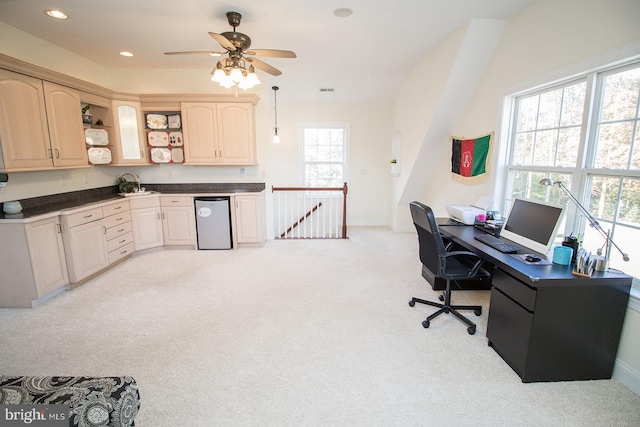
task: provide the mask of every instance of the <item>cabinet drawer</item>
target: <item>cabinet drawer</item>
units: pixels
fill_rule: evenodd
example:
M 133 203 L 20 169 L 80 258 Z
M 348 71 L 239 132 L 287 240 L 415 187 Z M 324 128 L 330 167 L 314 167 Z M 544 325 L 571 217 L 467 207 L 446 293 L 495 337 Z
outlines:
M 536 291 L 498 268 L 496 268 L 493 273 L 492 282 L 493 286 L 497 288 L 526 309 L 532 312 L 534 311 L 536 296 Z
M 106 237 L 108 241 L 127 233 L 131 232 L 132 230 L 132 226 L 131 222 L 125 222 L 114 227 L 108 228 Z
M 107 205 L 103 207 L 104 216 L 106 217 L 127 211 L 131 210 L 130 209 L 128 200 L 124 201 Z
M 154 196 L 146 197 L 148 196 L 143 196 L 134 199 L 130 201 L 130 209 L 143 209 L 155 207 L 159 207 L 160 203 L 159 196 Z
M 129 233 L 124 234 L 113 239 L 107 242 L 108 246 L 108 250 L 110 253 L 115 250 L 130 243 L 133 243 L 133 235 L 130 231 Z
M 129 210 L 105 218 L 105 224 L 107 228 L 116 227 L 117 225 L 126 223 L 131 221 L 131 214 Z
M 189 207 L 193 206 L 193 198 L 190 196 L 161 196 L 161 206 L 164 207 L 176 206 L 185 207 Z
M 117 261 L 128 255 L 132 254 L 134 251 L 134 243 L 130 243 L 126 245 L 117 249 L 112 252 L 109 253 L 109 260 L 110 264 L 112 264 Z
M 101 207 L 90 209 L 75 213 L 66 216 L 62 216 L 63 220 L 69 228 L 70 228 L 87 223 L 104 218 L 103 217 L 103 211 Z

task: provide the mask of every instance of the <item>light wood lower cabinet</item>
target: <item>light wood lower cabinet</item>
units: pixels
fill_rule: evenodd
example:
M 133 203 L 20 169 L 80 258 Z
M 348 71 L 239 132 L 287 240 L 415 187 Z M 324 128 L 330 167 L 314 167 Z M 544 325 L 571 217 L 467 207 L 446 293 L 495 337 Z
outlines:
M 238 244 L 247 243 L 264 243 L 265 239 L 265 232 L 262 224 L 263 196 L 259 194 L 257 195 L 238 195 L 234 197 L 235 201 L 235 216 L 236 234 Z
M 195 215 L 193 198 L 189 196 L 161 196 L 162 225 L 163 229 L 164 245 L 180 245 L 195 246 L 196 242 L 195 227 Z
M 107 267 L 109 263 L 109 256 L 106 235 L 106 228 L 101 207 L 76 212 L 62 217 L 63 236 L 70 282 L 77 283 Z
M 69 283 L 59 217 L 57 216 L 25 224 L 0 224 L 0 268 L 2 275 L 0 282 L 0 307 L 18 307 L 27 308 L 32 307 L 32 301 L 44 296 L 64 286 Z
M 129 255 L 134 252 L 134 248 L 130 209 L 128 200 L 108 205 L 103 207 L 103 212 L 105 216 L 106 236 L 107 244 L 109 255 L 109 263 L 112 264 Z
M 164 244 L 161 214 L 160 201 L 158 195 L 149 197 L 135 198 L 130 201 L 132 230 L 134 242 L 134 248 L 136 251 L 158 247 Z

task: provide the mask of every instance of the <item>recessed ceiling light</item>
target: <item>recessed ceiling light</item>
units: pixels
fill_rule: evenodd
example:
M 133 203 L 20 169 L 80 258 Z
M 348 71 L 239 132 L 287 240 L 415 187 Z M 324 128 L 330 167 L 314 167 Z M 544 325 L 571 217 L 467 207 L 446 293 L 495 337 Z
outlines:
M 338 17 L 347 17 L 353 14 L 353 10 L 345 7 L 346 8 L 339 8 L 334 10 L 333 14 Z
M 120 53 L 120 55 L 127 57 L 133 57 L 134 55 L 133 53 L 126 51 L 122 51 L 118 53 Z
M 60 19 L 67 19 L 68 17 L 68 15 L 63 12 L 59 10 L 46 10 L 45 13 L 49 16 L 53 18 Z

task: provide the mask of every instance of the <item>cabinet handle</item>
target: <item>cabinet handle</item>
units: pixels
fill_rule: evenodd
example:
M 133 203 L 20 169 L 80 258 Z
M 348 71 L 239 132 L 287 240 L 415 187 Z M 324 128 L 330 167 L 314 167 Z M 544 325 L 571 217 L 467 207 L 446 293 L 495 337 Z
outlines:
M 122 208 L 122 206 L 118 206 L 113 208 L 116 210 L 118 210 Z
M 55 224 L 57 225 L 58 234 L 61 234 L 62 232 L 62 227 L 60 223 Z
M 126 229 L 120 229 L 116 231 L 119 233 L 122 232 Z
M 84 217 L 85 219 L 90 218 L 94 215 L 91 214 L 89 215 L 85 215 Z
M 157 216 L 158 220 L 160 220 L 161 219 L 160 214 L 158 211 Z
M 125 254 L 129 251 L 125 250 L 121 252 L 119 253 L 121 254 Z
M 220 154 L 219 157 L 222 158 L 223 156 L 223 152 L 224 151 L 220 150 Z
M 179 203 L 179 200 L 171 200 L 171 203 Z
M 107 234 L 107 230 L 106 226 L 103 226 L 103 234 L 107 235 L 105 234 Z
M 125 218 L 119 217 L 121 218 L 117 218 L 116 221 L 121 221 Z
M 163 212 L 162 215 L 162 219 L 166 219 L 165 212 Z
M 119 243 L 123 243 L 126 242 L 126 239 L 119 241 Z
M 60 159 L 58 158 L 60 158 L 60 153 L 59 149 L 55 149 L 56 154 L 56 158 Z
M 53 151 L 52 149 L 48 149 L 49 154 L 49 158 L 52 159 L 53 159 Z

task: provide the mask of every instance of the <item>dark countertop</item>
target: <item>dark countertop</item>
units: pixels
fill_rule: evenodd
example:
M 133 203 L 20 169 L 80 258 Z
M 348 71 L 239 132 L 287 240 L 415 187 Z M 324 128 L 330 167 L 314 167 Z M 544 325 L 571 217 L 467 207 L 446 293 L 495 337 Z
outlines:
M 76 208 L 85 205 L 123 198 L 118 195 L 118 187 L 114 186 L 104 187 L 25 199 L 20 200 L 23 209 L 20 214 L 5 214 L 0 209 L 0 219 L 26 219 L 57 211 Z M 193 193 L 197 194 L 210 193 L 239 193 L 262 192 L 265 188 L 265 183 L 196 183 L 174 184 L 145 184 L 140 184 L 148 191 L 155 191 L 164 194 L 188 194 Z

